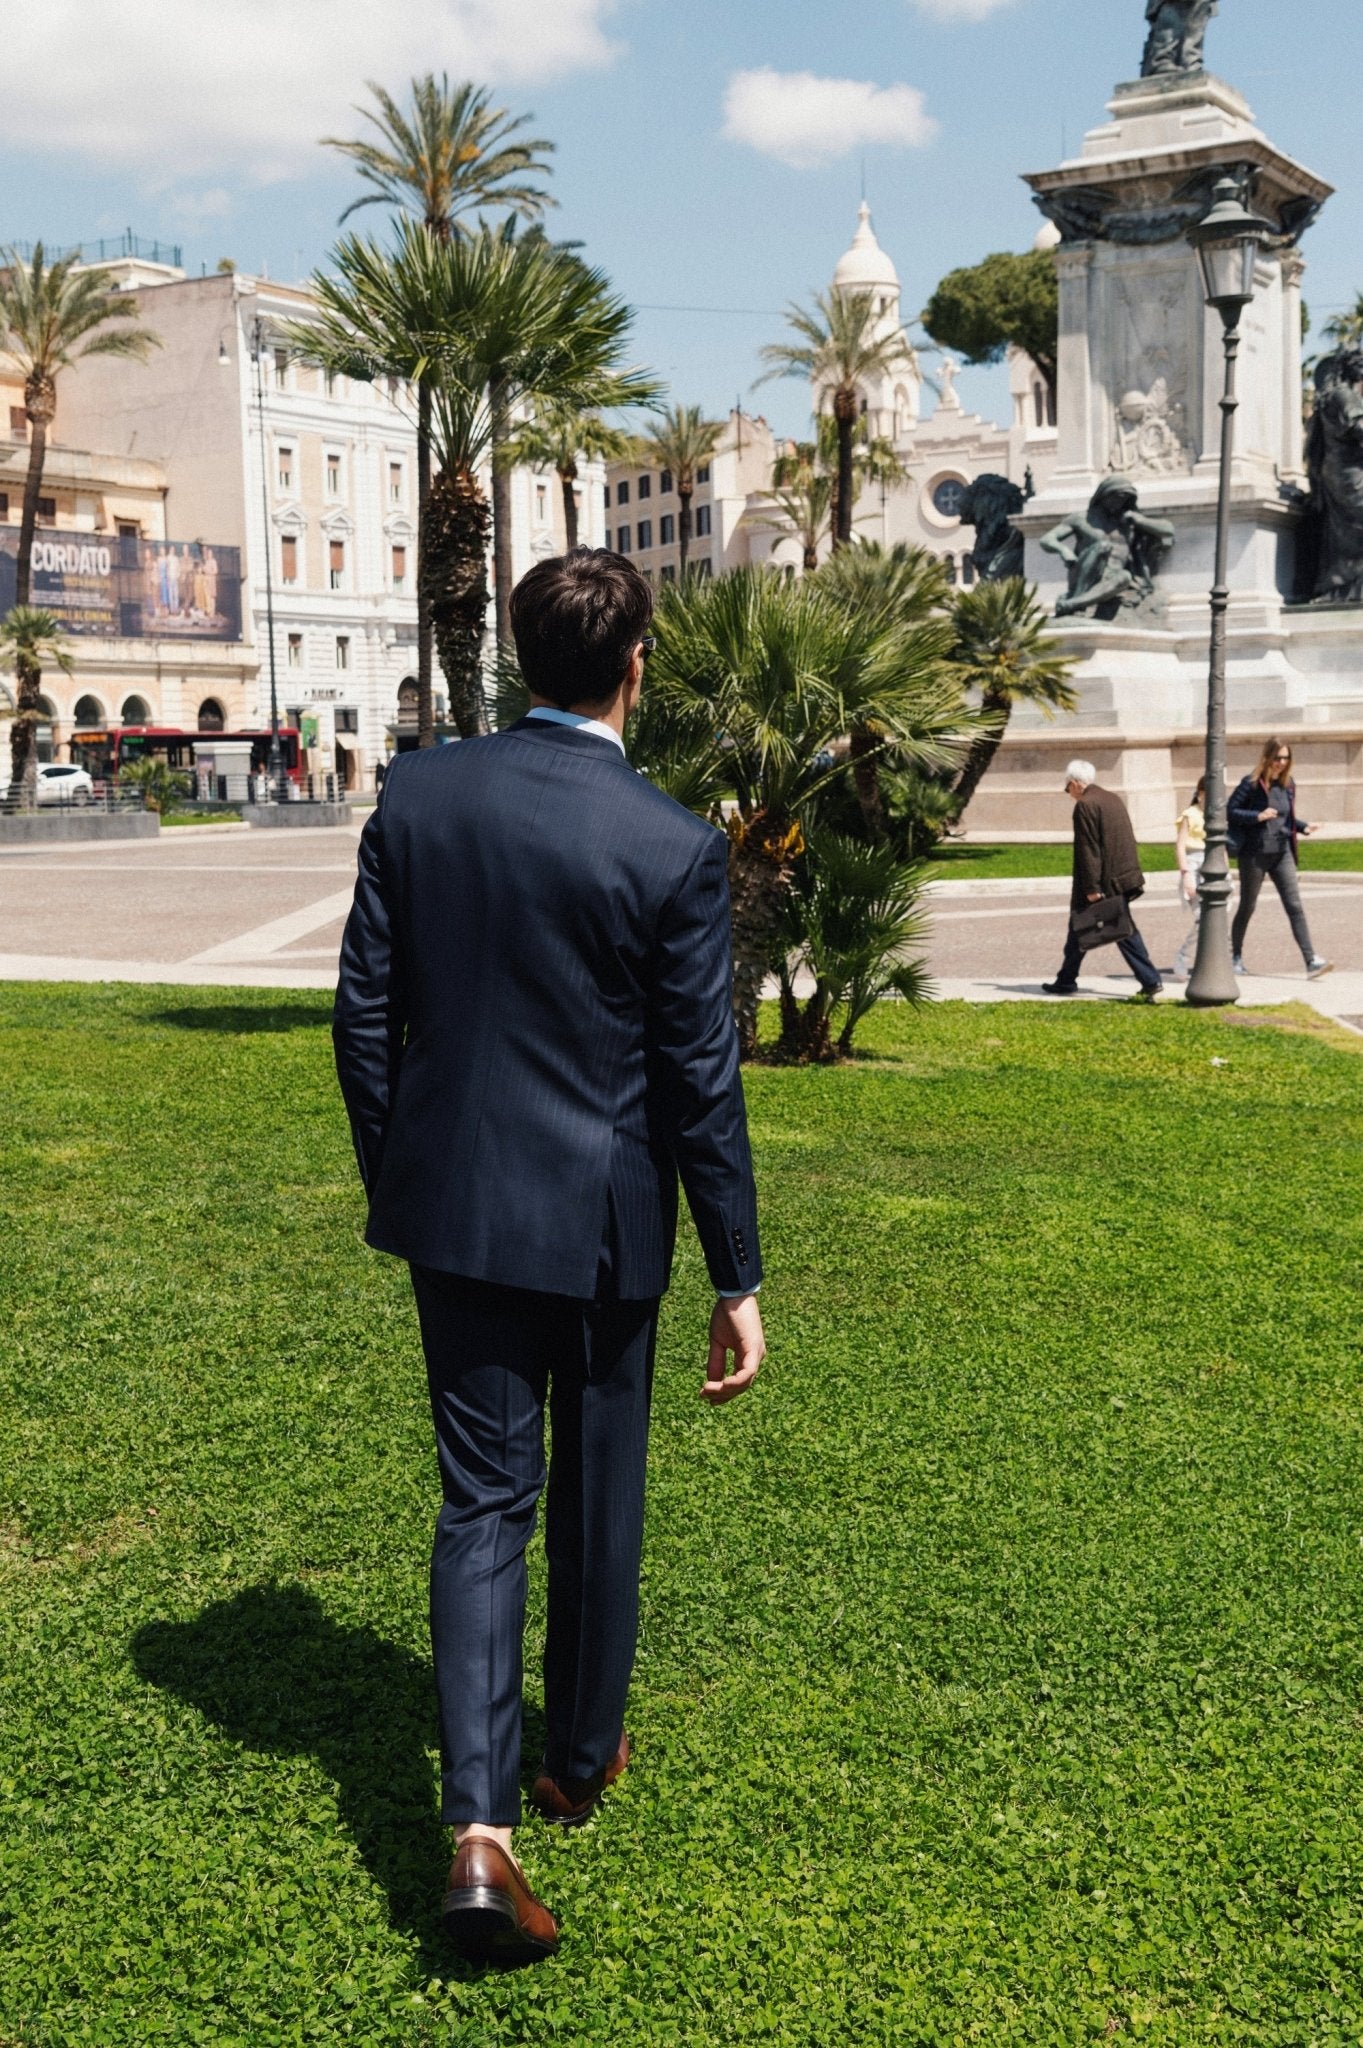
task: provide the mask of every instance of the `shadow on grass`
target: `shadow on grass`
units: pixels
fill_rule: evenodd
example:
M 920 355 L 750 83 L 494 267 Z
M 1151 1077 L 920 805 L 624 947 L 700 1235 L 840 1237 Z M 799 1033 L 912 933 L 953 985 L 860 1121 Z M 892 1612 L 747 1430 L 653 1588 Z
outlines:
M 264 1585 L 208 1606 L 190 1622 L 151 1622 L 131 1641 L 134 1666 L 143 1679 L 186 1702 L 234 1741 L 253 1750 L 282 1755 L 313 1755 L 338 1788 L 340 1812 L 369 1871 L 387 1896 L 391 1924 L 416 1938 L 424 1974 L 468 1979 L 486 1973 L 459 1961 L 443 1937 L 438 1912 L 449 1855 L 448 1836 L 438 1820 L 437 1783 L 429 1752 L 439 1744 L 436 1703 L 431 1665 L 366 1629 L 340 1626 L 327 1615 L 316 1596 L 301 1587 Z M 543 1718 L 526 1703 L 526 1753 L 538 1756 L 543 1735 Z
M 234 1034 L 257 1032 L 285 1032 L 301 1029 L 326 1029 L 331 1023 L 330 1009 L 324 1010 L 262 1003 L 257 1005 L 237 1005 L 169 1008 L 151 1013 L 149 1021 L 179 1029 Z

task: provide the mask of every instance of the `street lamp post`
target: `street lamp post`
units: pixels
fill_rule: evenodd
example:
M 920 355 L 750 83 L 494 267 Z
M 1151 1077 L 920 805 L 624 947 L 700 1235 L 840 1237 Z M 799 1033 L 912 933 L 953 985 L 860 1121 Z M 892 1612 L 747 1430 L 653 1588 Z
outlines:
M 268 759 L 268 778 L 275 800 L 282 801 L 284 796 L 276 665 L 272 575 L 272 550 L 270 524 L 268 471 L 269 460 L 265 429 L 263 378 L 265 331 L 262 319 L 257 314 L 253 328 L 253 355 L 261 462 L 261 485 L 266 604 L 267 648 L 270 695 L 270 741 Z
M 1206 302 L 1220 314 L 1223 323 L 1225 360 L 1214 582 L 1210 597 L 1211 625 L 1206 747 L 1206 852 L 1199 880 L 1200 916 L 1196 960 L 1186 991 L 1186 1002 L 1199 1008 L 1234 1004 L 1239 993 L 1233 970 L 1228 915 L 1232 889 L 1227 850 L 1227 816 L 1225 778 L 1226 734 L 1226 661 L 1230 503 L 1237 395 L 1236 374 L 1242 313 L 1253 297 L 1256 256 L 1269 226 L 1245 208 L 1236 181 L 1228 176 L 1217 183 L 1212 210 L 1189 231 L 1201 264 Z

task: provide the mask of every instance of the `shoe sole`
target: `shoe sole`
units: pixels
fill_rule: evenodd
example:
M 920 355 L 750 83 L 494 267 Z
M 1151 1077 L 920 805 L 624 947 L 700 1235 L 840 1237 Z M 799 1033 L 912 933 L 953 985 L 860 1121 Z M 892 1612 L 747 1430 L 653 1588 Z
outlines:
M 1307 978 L 1312 981 L 1320 979 L 1333 970 L 1333 964 L 1316 970 L 1308 970 Z
M 459 1888 L 446 1894 L 442 1906 L 442 1923 L 446 1934 L 467 1960 L 510 1967 L 543 1959 L 555 1953 L 557 1942 L 545 1942 L 527 1933 L 520 1925 L 512 1899 L 492 1887 Z
M 565 1815 L 559 1813 L 537 1799 L 533 1790 L 529 1798 L 543 1824 L 564 1829 L 573 1829 L 583 1826 L 595 1816 L 606 1794 L 623 1776 L 632 1758 L 632 1751 L 620 1769 L 613 1768 L 608 1771 L 600 1791 L 581 1810 Z

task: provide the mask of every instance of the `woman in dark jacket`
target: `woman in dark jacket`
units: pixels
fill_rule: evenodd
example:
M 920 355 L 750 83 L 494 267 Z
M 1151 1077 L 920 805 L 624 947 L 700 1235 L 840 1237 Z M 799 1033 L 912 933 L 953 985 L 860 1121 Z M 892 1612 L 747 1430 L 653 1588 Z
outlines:
M 1240 896 L 1231 932 L 1235 973 L 1244 974 L 1243 944 L 1265 877 L 1270 877 L 1281 899 L 1311 979 L 1331 971 L 1332 963 L 1315 953 L 1300 896 L 1296 850 L 1299 837 L 1309 835 L 1313 828 L 1297 815 L 1290 745 L 1274 738 L 1266 744 L 1256 770 L 1243 778 L 1228 802 L 1228 825 L 1238 853 Z

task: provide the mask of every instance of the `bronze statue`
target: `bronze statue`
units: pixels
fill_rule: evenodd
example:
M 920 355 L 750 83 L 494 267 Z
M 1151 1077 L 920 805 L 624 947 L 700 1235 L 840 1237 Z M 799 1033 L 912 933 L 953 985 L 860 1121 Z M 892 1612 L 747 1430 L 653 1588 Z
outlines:
M 976 537 L 970 558 L 980 581 L 995 581 L 1023 575 L 1024 537 L 1010 524 L 1010 515 L 1022 510 L 1026 494 L 1017 484 L 999 474 L 985 473 L 974 479 L 962 495 L 959 512 L 962 523 L 975 528 Z
M 1157 76 L 1175 73 L 1197 73 L 1204 69 L 1204 45 L 1208 24 L 1218 8 L 1219 0 L 1147 0 L 1146 17 L 1149 27 L 1142 65 L 1142 76 Z
M 1319 555 L 1314 594 L 1316 602 L 1363 603 L 1363 350 L 1348 347 L 1324 358 L 1315 369 L 1316 400 L 1307 435 L 1306 464 L 1310 485 L 1310 502 Z
M 1097 619 L 1111 620 L 1149 605 L 1164 558 L 1174 545 L 1175 529 L 1170 523 L 1139 512 L 1137 488 L 1125 477 L 1109 476 L 1097 488 L 1085 515 L 1073 514 L 1045 535 L 1039 545 L 1065 562 L 1069 570 L 1069 588 L 1056 604 L 1057 618 L 1089 613 Z

